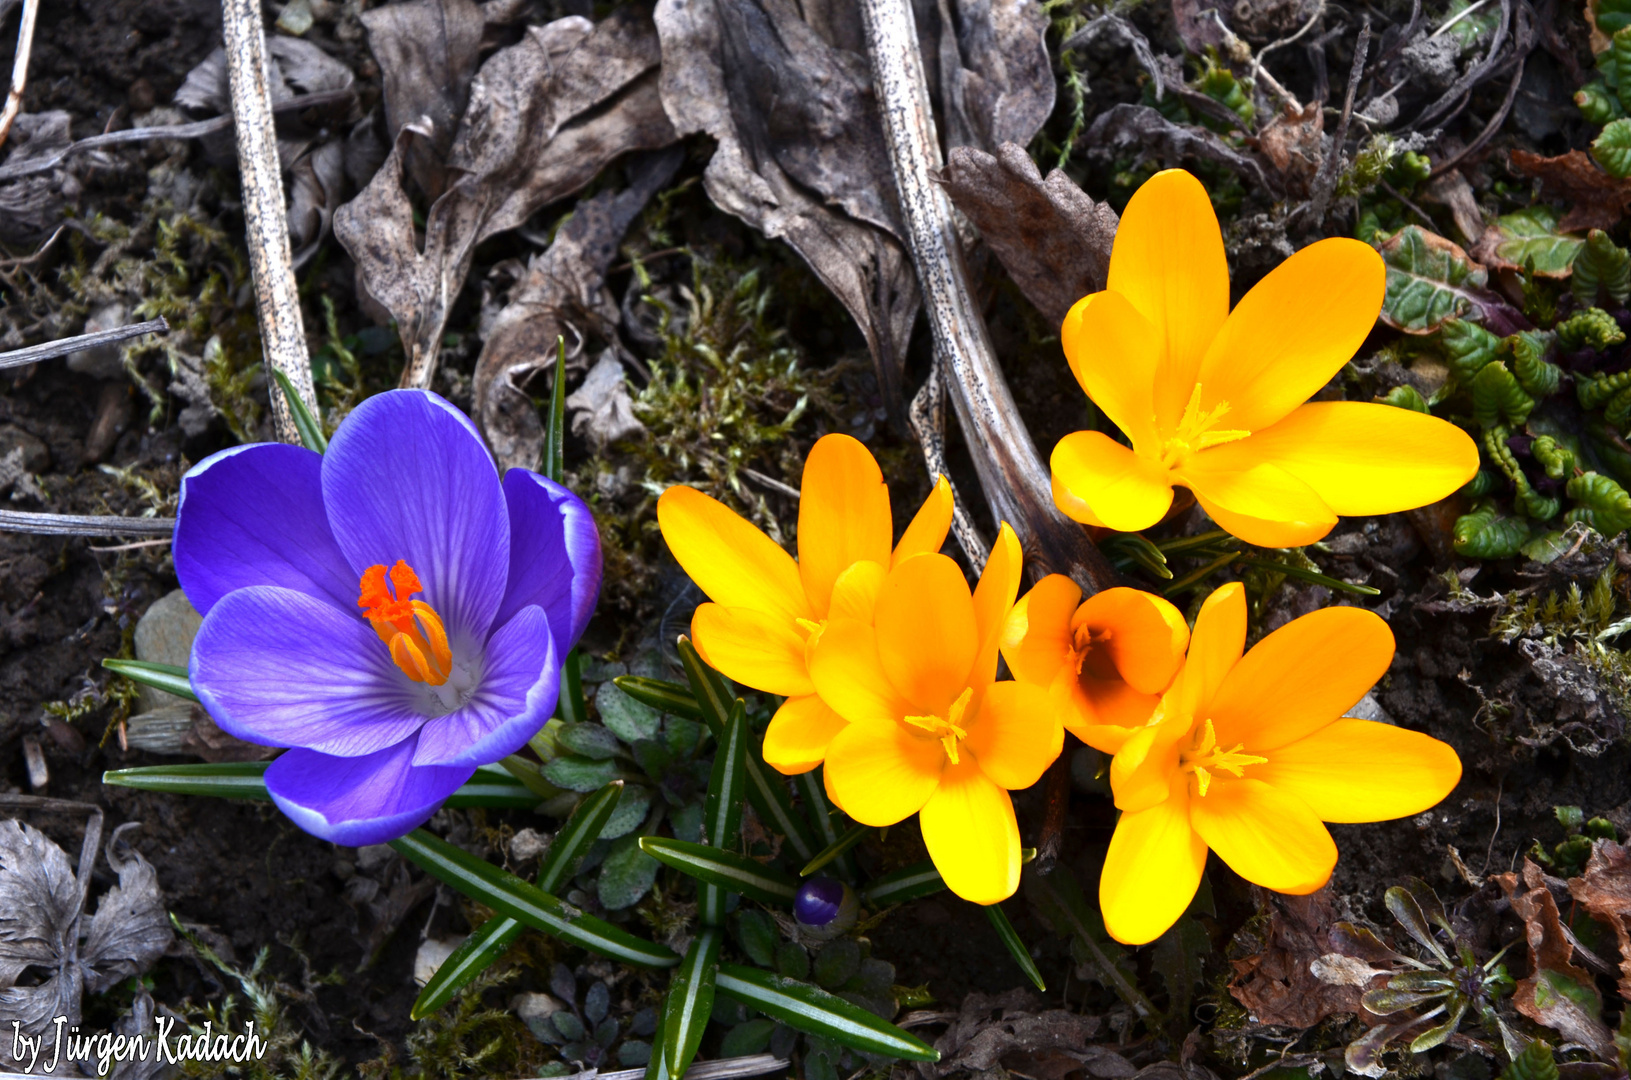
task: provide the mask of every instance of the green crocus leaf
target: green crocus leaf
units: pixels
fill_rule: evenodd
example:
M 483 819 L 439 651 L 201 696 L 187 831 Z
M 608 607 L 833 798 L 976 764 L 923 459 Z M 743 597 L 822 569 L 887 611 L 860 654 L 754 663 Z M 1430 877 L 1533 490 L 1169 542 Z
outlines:
M 695 1055 L 711 1015 L 715 993 L 715 977 L 722 931 L 706 926 L 694 938 L 681 964 L 672 975 L 664 1007 L 662 1051 L 668 1071 L 674 1076 L 683 1076 Z
M 751 968 L 721 962 L 716 979 L 716 991 L 796 1029 L 866 1053 L 930 1062 L 939 1060 L 939 1053 L 917 1038 L 860 1007 L 815 986 Z
M 792 904 L 799 882 L 783 872 L 731 851 L 673 839 L 647 836 L 639 839 L 640 846 L 648 855 L 704 883 L 716 885 L 761 903 L 785 906 Z

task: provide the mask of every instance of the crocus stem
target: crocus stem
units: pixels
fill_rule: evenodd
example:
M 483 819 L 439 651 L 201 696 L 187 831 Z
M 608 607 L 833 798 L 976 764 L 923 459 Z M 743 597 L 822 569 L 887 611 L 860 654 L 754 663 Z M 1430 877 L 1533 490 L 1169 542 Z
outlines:
M 1062 847 L 1064 828 L 1069 806 L 1070 792 L 1070 761 L 1072 746 L 1068 746 L 1050 766 L 1045 776 L 1045 804 L 1044 817 L 1038 845 L 1037 872 L 1045 876 L 1053 871 Z M 1067 735 L 1067 739 L 1072 744 L 1076 741 Z

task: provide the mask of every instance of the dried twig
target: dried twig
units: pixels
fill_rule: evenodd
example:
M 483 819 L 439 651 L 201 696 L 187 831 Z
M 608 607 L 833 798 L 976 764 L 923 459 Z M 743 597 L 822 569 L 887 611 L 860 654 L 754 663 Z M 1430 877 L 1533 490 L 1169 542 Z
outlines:
M 264 354 L 271 369 L 284 373 L 308 411 L 318 416 L 317 405 L 292 262 L 271 98 L 268 66 L 259 0 L 223 0 L 223 31 L 243 193 L 243 209 Z M 274 387 L 268 392 L 276 434 L 282 441 L 299 444 L 300 436 L 289 404 Z
M 40 535 L 115 537 L 122 536 L 169 536 L 175 529 L 175 519 L 164 517 L 141 518 L 137 517 L 73 515 L 63 514 L 23 512 L 0 509 L 0 531 L 16 532 Z
M 3 108 L 0 112 L 0 144 L 3 144 L 15 119 L 21 110 L 22 98 L 26 84 L 35 24 L 40 0 L 24 0 L 20 21 L 18 41 L 10 84 Z
M 61 339 L 7 352 L 0 353 L 0 369 L 23 366 L 54 357 L 114 343 L 150 333 L 167 333 L 171 327 L 162 316 L 153 320 Z
M 234 117 L 227 115 L 187 124 L 138 128 L 106 133 L 81 139 L 48 156 L 32 158 L 17 164 L 0 167 L 0 183 L 51 171 L 69 157 L 88 151 L 126 144 L 163 139 L 178 140 L 198 138 L 233 128 Z M 350 100 L 356 95 L 352 89 L 344 88 L 295 96 L 273 105 L 273 113 L 286 113 Z
M 709 1061 L 696 1061 L 685 1074 L 689 1080 L 730 1080 L 737 1077 L 759 1076 L 785 1068 L 790 1063 L 771 1054 L 759 1054 Z M 559 1078 L 557 1080 L 643 1080 L 648 1070 L 643 1068 L 602 1072 L 591 1069 Z
M 1499 54 L 1506 41 L 1511 21 L 1512 9 L 1511 0 L 1501 0 L 1500 6 L 1501 14 L 1489 48 L 1483 59 L 1471 67 L 1432 104 L 1427 107 L 1409 126 L 1409 130 L 1419 130 L 1430 125 L 1441 125 L 1448 122 L 1470 98 L 1471 90 L 1484 80 L 1501 61 Z
M 929 178 L 941 166 L 941 153 L 928 95 L 916 31 L 907 0 L 863 0 L 861 5 L 874 83 L 909 244 L 936 344 L 936 362 L 945 374 L 963 434 L 994 518 L 1012 524 L 1023 542 L 1032 574 L 1058 571 L 1072 576 L 1091 594 L 1115 583 L 1117 575 L 1080 526 L 1063 517 L 1053 503 L 1050 478 L 999 369 L 984 321 L 971 296 L 961 246 L 945 191 Z
M 1311 225 L 1316 228 L 1322 224 L 1338 178 L 1338 169 L 1352 116 L 1356 92 L 1363 75 L 1371 37 L 1371 24 L 1368 16 L 1363 19 L 1354 47 L 1353 60 L 1338 125 L 1328 153 L 1320 166 L 1312 184 L 1313 192 L 1310 205 Z
M 1528 56 L 1534 46 L 1534 27 L 1535 15 L 1526 3 L 1519 11 L 1518 29 L 1514 43 L 1515 71 L 1502 104 L 1473 141 L 1432 170 L 1429 179 L 1435 178 L 1447 172 L 1469 156 L 1482 148 L 1501 127 L 1512 109 L 1525 72 Z
M 930 376 L 910 404 L 908 422 L 922 449 L 931 484 L 944 476 L 950 484 L 950 471 L 945 459 L 944 443 L 945 425 L 945 394 L 938 356 L 931 366 Z M 979 535 L 965 504 L 953 488 L 953 513 L 952 530 L 970 565 L 976 573 L 982 572 L 988 555 L 988 547 Z

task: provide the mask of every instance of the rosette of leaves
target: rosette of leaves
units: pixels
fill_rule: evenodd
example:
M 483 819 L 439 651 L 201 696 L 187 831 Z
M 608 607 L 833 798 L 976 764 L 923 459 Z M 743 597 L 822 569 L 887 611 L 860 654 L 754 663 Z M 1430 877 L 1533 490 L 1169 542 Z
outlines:
M 1384 964 L 1393 972 L 1384 987 L 1367 990 L 1360 1000 L 1367 1011 L 1391 1019 L 1365 1033 L 1348 1046 L 1344 1056 L 1349 1069 L 1366 1076 L 1382 1076 L 1381 1055 L 1390 1046 L 1409 1038 L 1408 1050 L 1418 1054 L 1447 1042 L 1470 1014 L 1505 1045 L 1513 1045 L 1512 1035 L 1496 1012 L 1494 1003 L 1512 992 L 1515 984 L 1502 961 L 1507 948 L 1480 962 L 1470 941 L 1456 930 L 1435 891 L 1422 880 L 1413 878 L 1386 891 L 1385 903 L 1400 928 L 1423 950 L 1423 960 L 1393 950 L 1369 930 L 1344 921 L 1332 929 L 1333 944 L 1370 964 Z
M 650 1007 L 633 1014 L 626 1025 L 611 1015 L 611 988 L 603 981 L 591 978 L 580 995 L 578 979 L 566 964 L 556 963 L 548 985 L 559 1006 L 548 1014 L 529 1018 L 528 1027 L 541 1041 L 557 1048 L 563 1062 L 573 1062 L 585 1069 L 602 1069 L 615 1062 L 623 1067 L 639 1067 L 648 1064 L 652 1051 L 650 1038 L 656 1029 L 656 1011 Z
M 1587 819 L 1579 806 L 1556 806 L 1553 813 L 1565 832 L 1564 839 L 1549 849 L 1537 839 L 1525 855 L 1556 877 L 1568 878 L 1580 875 L 1584 870 L 1591 853 L 1593 842 L 1599 839 L 1614 841 L 1618 840 L 1618 832 L 1613 823 L 1602 817 Z

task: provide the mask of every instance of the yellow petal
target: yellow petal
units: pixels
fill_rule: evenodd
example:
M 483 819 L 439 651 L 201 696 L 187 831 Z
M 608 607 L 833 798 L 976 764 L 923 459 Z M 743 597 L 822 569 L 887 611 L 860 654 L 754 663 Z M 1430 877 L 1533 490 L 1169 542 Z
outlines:
M 934 486 L 894 549 L 891 567 L 915 555 L 939 552 L 944 544 L 952 522 L 954 510 L 953 494 L 948 479 L 939 475 Z
M 1131 532 L 1147 528 L 1159 522 L 1172 502 L 1171 478 L 1159 461 L 1143 457 L 1098 431 L 1084 431 L 1068 435 L 1055 446 L 1050 462 L 1056 488 L 1062 484 L 1072 496 L 1088 505 L 1092 516 L 1116 531 Z M 1055 498 L 1061 511 L 1072 517 L 1071 507 Z
M 1001 651 L 1016 679 L 1045 687 L 1051 685 L 1061 669 L 1073 656 L 1071 619 L 1080 601 L 1081 590 L 1070 578 L 1059 574 L 1049 574 L 1015 603 L 1004 624 Z
M 1194 453 L 1175 474 L 1179 481 L 1189 486 L 1208 513 L 1222 526 L 1241 539 L 1260 546 L 1293 546 L 1313 540 L 1296 539 L 1313 532 L 1316 540 L 1336 524 L 1337 516 L 1309 485 L 1274 464 L 1260 461 L 1242 469 L 1239 457 L 1219 453 L 1225 446 Z M 1213 512 L 1215 506 L 1223 513 L 1224 519 Z
M 1272 751 L 1267 764 L 1251 768 L 1250 776 L 1300 799 L 1322 821 L 1342 823 L 1372 822 L 1411 816 L 1435 806 L 1453 790 L 1462 775 L 1461 761 L 1449 745 L 1426 735 L 1387 724 L 1354 719 L 1340 719 L 1302 739 Z
M 762 691 L 780 695 L 806 695 L 815 692 L 805 662 L 805 640 L 795 624 L 785 618 L 745 608 L 729 608 L 711 603 L 698 606 L 693 617 L 692 634 L 698 652 L 707 663 L 733 680 Z
M 1055 706 L 1063 714 L 1065 728 L 1086 744 L 1109 754 L 1117 753 L 1132 734 L 1148 725 L 1161 701 L 1161 695 L 1141 693 L 1122 681 L 1067 677 L 1058 683 L 1063 692 L 1055 691 L 1054 701 L 1064 700 L 1064 707 Z
M 1190 630 L 1181 612 L 1165 599 L 1138 589 L 1117 587 L 1102 591 L 1087 599 L 1072 616 L 1071 628 L 1088 627 L 1097 636 L 1108 634 L 1108 641 L 1094 648 L 1104 648 L 1120 677 L 1142 695 L 1158 695 L 1165 690 L 1182 664 Z
M 1104 522 L 1095 514 L 1087 503 L 1076 496 L 1063 483 L 1058 473 L 1054 471 L 1049 478 L 1052 494 L 1056 507 L 1069 518 L 1080 523 L 1101 528 L 1106 527 Z
M 1337 861 L 1338 851 L 1327 829 L 1302 800 L 1260 781 L 1214 776 L 1207 795 L 1191 798 L 1190 819 L 1193 828 L 1230 868 L 1247 880 L 1273 891 L 1302 895 L 1315 891 L 1326 883 Z
M 831 740 L 847 726 L 847 722 L 814 694 L 788 698 L 772 718 L 764 736 L 763 755 L 766 763 L 785 775 L 795 775 L 807 772 L 822 763 Z
M 987 778 L 976 763 L 966 758 L 959 765 L 947 766 L 937 789 L 921 809 L 920 822 L 924 842 L 935 865 L 951 891 L 966 900 L 983 905 L 994 904 L 1013 895 L 1019 883 L 1021 862 L 1020 839 L 1009 793 Z
M 667 488 L 659 499 L 657 511 L 660 530 L 679 564 L 703 592 L 716 603 L 733 608 L 748 608 L 792 620 L 816 617 L 806 599 L 797 563 L 759 530 L 718 501 L 685 485 Z
M 1304 483 L 1338 515 L 1376 515 L 1416 508 L 1442 499 L 1466 483 L 1479 469 L 1479 450 L 1463 430 L 1444 420 L 1388 405 L 1356 402 L 1314 402 L 1294 409 L 1286 418 L 1244 440 L 1206 451 L 1207 464 L 1228 465 L 1242 471 L 1261 463 L 1273 464 Z
M 843 811 L 860 823 L 880 827 L 895 824 L 921 809 L 939 785 L 946 758 L 939 740 L 907 733 L 900 725 L 872 726 L 851 724 L 838 733 L 828 745 L 824 767 L 824 780 L 828 793 Z
M 1153 397 L 1158 421 L 1166 431 L 1175 427 L 1189 399 L 1204 355 L 1229 313 L 1229 274 L 1220 230 L 1207 192 L 1198 180 L 1183 170 L 1167 170 L 1152 177 L 1134 193 L 1121 217 L 1113 247 L 1106 287 L 1124 296 L 1154 328 L 1163 354 Z
M 1247 611 L 1244 585 L 1235 581 L 1222 586 L 1209 595 L 1198 615 L 1184 667 L 1167 696 L 1173 709 L 1198 721 L 1213 717 L 1212 706 L 1220 687 L 1241 659 L 1247 631 Z
M 1224 401 L 1230 406 L 1221 426 L 1255 432 L 1276 423 L 1322 388 L 1352 357 L 1374 325 L 1384 294 L 1386 273 L 1382 259 L 1370 245 L 1350 238 L 1337 237 L 1318 241 L 1288 258 L 1253 287 L 1229 316 L 1204 356 L 1197 379 L 1202 387 L 1202 410 Z
M 1128 945 L 1140 945 L 1153 941 L 1173 925 L 1189 905 L 1199 885 L 1206 860 L 1207 846 L 1189 824 L 1187 787 L 1179 784 L 1172 797 L 1143 811 L 1123 814 L 1115 827 L 1100 879 L 1099 899 L 1106 929 L 1115 940 Z
M 1372 612 L 1352 607 L 1329 607 L 1301 616 L 1261 639 L 1230 671 L 1207 706 L 1220 746 L 1245 743 L 1247 753 L 1262 755 L 1304 739 L 1343 715 L 1387 672 L 1394 653 L 1394 638 L 1386 622 Z
M 877 598 L 886 576 L 886 569 L 877 562 L 864 561 L 853 564 L 840 575 L 834 583 L 828 617 L 833 620 L 850 619 L 870 623 L 873 618 Z
M 862 559 L 886 565 L 891 559 L 892 524 L 888 490 L 874 457 L 858 440 L 844 434 L 830 434 L 818 440 L 807 457 L 802 480 L 798 528 L 799 569 L 804 589 L 817 618 L 825 618 L 834 579 L 853 563 Z
M 809 672 L 817 693 L 826 704 L 851 724 L 894 727 L 897 719 L 914 712 L 912 707 L 894 688 L 879 661 L 875 629 L 869 622 L 848 619 L 830 621 L 809 653 Z
M 1116 807 L 1126 813 L 1137 813 L 1167 801 L 1186 782 L 1178 771 L 1179 761 L 1178 742 L 1193 730 L 1193 719 L 1179 713 L 1166 718 L 1153 725 L 1134 731 L 1115 753 L 1110 765 L 1110 779 Z
M 1161 441 L 1155 426 L 1154 389 L 1161 352 L 1160 339 L 1155 329 L 1122 294 L 1106 291 L 1084 297 L 1073 306 L 1061 326 L 1061 343 L 1071 369 L 1085 393 L 1136 446 L 1159 447 Z
M 1057 712 L 1051 707 L 1046 689 L 1026 683 L 1005 681 L 991 685 L 984 694 L 978 714 L 967 723 L 968 737 L 961 745 L 972 753 L 988 778 L 1005 789 L 1020 790 L 1035 784 L 1050 764 L 1058 757 L 1063 745 L 1063 729 Z
M 1014 604 L 1021 581 L 1023 556 L 1019 542 L 1012 528 L 1003 521 L 972 598 L 977 636 L 980 644 L 969 678 L 969 685 L 985 685 L 995 678 L 1001 637 L 1005 621 Z
M 950 704 L 964 691 L 979 648 L 973 600 L 961 569 L 947 556 L 932 553 L 907 560 L 890 572 L 877 599 L 875 619 L 878 657 L 894 688 L 915 707 L 915 714 L 947 716 Z

